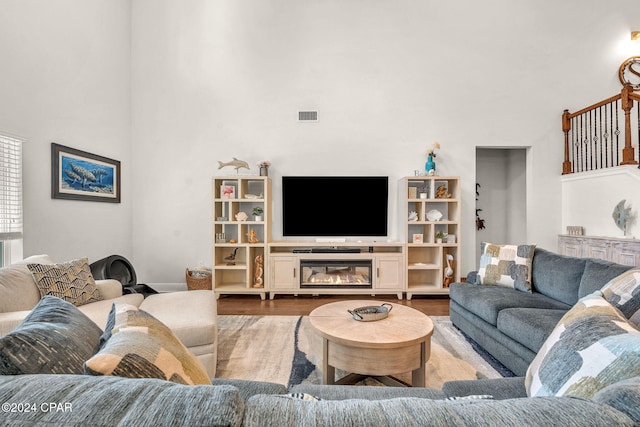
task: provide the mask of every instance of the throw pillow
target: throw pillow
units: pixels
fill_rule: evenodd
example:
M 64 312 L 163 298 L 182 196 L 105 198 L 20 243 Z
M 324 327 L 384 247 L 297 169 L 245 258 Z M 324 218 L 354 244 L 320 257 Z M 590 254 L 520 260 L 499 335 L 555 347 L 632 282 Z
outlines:
M 616 277 L 607 283 L 602 289 L 602 293 L 605 299 L 611 303 L 614 307 L 618 308 L 627 319 L 637 327 L 640 327 L 640 267 L 627 271 Z
M 443 400 L 448 401 L 470 400 L 494 400 L 493 395 L 470 395 L 466 396 L 452 396 L 444 398 Z
M 29 269 L 33 275 L 42 298 L 47 295 L 56 296 L 77 306 L 101 300 L 101 296 L 98 288 L 91 273 L 87 258 L 84 258 L 58 264 L 28 264 Z
M 500 245 L 483 242 L 483 246 L 477 278 L 479 284 L 486 285 L 495 285 L 508 287 L 527 292 L 532 292 L 531 281 L 532 262 L 536 245 Z
M 211 381 L 203 365 L 180 341 L 167 326 L 148 313 L 132 305 L 114 302 L 103 337 L 104 343 L 99 352 L 85 362 L 85 373 L 91 375 L 109 375 L 133 378 L 157 378 L 187 385 L 204 384 L 210 385 Z
M 46 296 L 38 303 L 21 323 L 11 332 L 0 339 L 0 375 L 37 374 L 83 374 L 83 362 L 95 354 L 99 347 L 99 339 L 102 332 L 100 328 L 72 304 L 52 296 Z
M 528 396 L 575 396 L 589 399 L 602 389 L 613 383 L 640 375 L 640 332 L 629 323 L 620 312 L 603 298 L 601 292 L 597 291 L 579 300 L 573 308 L 566 313 L 554 329 L 528 368 L 525 381 Z
M 318 401 L 322 400 L 322 399 L 316 396 L 307 393 L 299 392 L 294 392 L 286 395 L 285 396 L 296 399 L 304 400 L 309 401 Z

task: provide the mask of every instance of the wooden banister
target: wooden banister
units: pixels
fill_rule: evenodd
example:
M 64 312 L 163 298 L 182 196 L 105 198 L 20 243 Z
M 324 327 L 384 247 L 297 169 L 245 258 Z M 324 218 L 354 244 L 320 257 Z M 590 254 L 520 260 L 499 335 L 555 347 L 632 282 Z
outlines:
M 633 91 L 632 87 L 627 83 L 623 88 L 621 93 L 622 107 L 625 117 L 625 146 L 623 149 L 623 157 L 621 165 L 638 164 L 634 157 L 634 150 L 632 145 L 631 122 L 631 110 L 633 107 L 633 100 L 630 96 Z
M 562 130 L 564 134 L 564 160 L 562 166 L 562 174 L 569 174 L 578 171 L 592 170 L 621 165 L 633 165 L 638 164 L 633 145 L 632 120 L 632 111 L 634 107 L 634 100 L 640 104 L 640 94 L 633 92 L 631 85 L 625 84 L 620 93 L 572 113 L 564 109 L 562 116 Z M 618 136 L 623 133 L 624 145 L 620 152 L 618 146 Z M 638 125 L 638 139 L 640 139 L 640 109 L 636 121 Z M 618 122 L 619 112 L 624 116 L 622 127 Z M 576 161 L 579 165 L 576 171 Z

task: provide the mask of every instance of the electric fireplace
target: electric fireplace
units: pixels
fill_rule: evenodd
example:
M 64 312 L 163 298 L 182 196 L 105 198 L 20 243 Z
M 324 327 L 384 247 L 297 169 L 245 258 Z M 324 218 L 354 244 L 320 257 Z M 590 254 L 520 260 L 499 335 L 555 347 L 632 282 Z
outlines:
M 372 260 L 300 260 L 300 288 L 358 288 L 372 288 Z

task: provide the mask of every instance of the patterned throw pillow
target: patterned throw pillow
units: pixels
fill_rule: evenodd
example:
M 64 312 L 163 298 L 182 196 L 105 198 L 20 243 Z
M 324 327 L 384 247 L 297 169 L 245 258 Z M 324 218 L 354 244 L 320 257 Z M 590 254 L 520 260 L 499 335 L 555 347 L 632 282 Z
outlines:
M 83 258 L 64 263 L 56 264 L 28 264 L 28 267 L 35 279 L 38 288 L 42 297 L 49 295 L 55 296 L 78 306 L 93 302 L 99 301 L 102 299 L 98 288 L 91 273 L 87 258 Z
M 102 331 L 98 326 L 72 304 L 52 296 L 45 296 L 32 310 L 17 328 L 0 339 L 0 375 L 37 374 L 83 374 L 83 362 L 95 354 L 99 347 L 99 341 Z
M 575 396 L 589 399 L 600 390 L 619 381 L 640 375 L 640 332 L 623 317 L 620 312 L 602 297 L 599 290 L 579 300 L 571 310 L 564 315 L 544 344 L 528 368 L 525 383 L 528 396 Z
M 487 285 L 496 285 L 508 287 L 527 292 L 532 292 L 531 279 L 532 263 L 536 245 L 500 245 L 483 242 L 483 248 L 480 260 L 480 264 L 477 276 L 478 284 Z
M 622 312 L 623 315 L 633 323 L 636 327 L 640 327 L 640 268 L 635 268 L 620 275 L 608 282 L 602 289 L 602 293 L 605 299 Z
M 167 326 L 148 313 L 132 305 L 115 302 L 110 313 L 103 338 L 104 343 L 100 351 L 85 363 L 85 373 L 91 375 L 109 375 L 133 378 L 157 378 L 187 385 L 204 384 L 210 385 L 211 381 L 203 365 L 180 341 Z

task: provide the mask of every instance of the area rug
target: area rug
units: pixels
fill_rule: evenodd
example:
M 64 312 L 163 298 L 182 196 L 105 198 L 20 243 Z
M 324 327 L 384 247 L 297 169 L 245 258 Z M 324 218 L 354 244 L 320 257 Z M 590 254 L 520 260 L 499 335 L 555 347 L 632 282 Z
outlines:
M 220 315 L 218 319 L 218 360 L 216 377 L 268 381 L 282 384 L 288 387 L 299 384 L 320 384 L 322 379 L 321 364 L 322 341 L 313 331 L 306 316 L 262 316 Z M 427 365 L 427 387 L 440 389 L 444 382 L 454 380 L 467 380 L 485 378 L 496 378 L 513 375 L 452 325 L 448 316 L 431 316 L 435 326 L 431 342 L 431 355 Z M 411 379 L 410 372 L 395 376 L 401 381 L 409 383 Z M 346 374 L 337 370 L 337 375 Z

